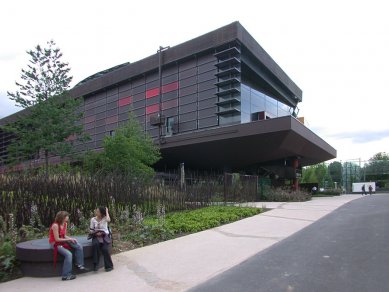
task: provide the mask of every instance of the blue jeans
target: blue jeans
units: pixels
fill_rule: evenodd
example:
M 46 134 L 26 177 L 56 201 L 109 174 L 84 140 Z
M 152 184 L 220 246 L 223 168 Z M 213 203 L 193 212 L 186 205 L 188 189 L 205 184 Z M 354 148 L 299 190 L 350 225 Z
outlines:
M 73 256 L 72 252 L 62 246 L 58 246 L 58 253 L 64 256 L 64 261 L 62 269 L 62 277 L 66 277 L 71 274 L 72 274 L 72 262 Z M 83 248 L 79 243 L 73 244 L 75 243 L 68 243 L 72 248 L 74 252 L 76 260 L 76 264 L 79 265 L 84 265 L 84 259 Z M 54 245 L 51 245 L 51 248 L 54 248 Z

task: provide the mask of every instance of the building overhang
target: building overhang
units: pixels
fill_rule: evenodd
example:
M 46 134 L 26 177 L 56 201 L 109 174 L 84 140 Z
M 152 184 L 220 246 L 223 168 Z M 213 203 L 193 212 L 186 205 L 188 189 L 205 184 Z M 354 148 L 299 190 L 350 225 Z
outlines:
M 183 162 L 190 168 L 215 169 L 225 168 L 236 169 L 243 169 L 255 165 L 265 165 L 270 162 L 293 157 L 299 157 L 301 167 L 336 158 L 336 150 L 297 120 L 290 116 L 211 129 L 168 137 L 166 137 L 165 142 L 161 147 L 162 159 L 156 166 L 176 167 Z

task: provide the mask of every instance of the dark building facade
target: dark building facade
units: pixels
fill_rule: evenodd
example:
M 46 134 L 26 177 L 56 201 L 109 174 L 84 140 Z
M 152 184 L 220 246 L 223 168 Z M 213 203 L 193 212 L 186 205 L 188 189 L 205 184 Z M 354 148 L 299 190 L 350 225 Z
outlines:
M 244 171 L 261 174 L 269 173 L 288 178 L 296 178 L 295 168 L 324 161 L 336 157 L 336 150 L 315 134 L 296 118 L 297 104 L 302 101 L 302 91 L 284 72 L 243 27 L 237 21 L 226 26 L 176 46 L 164 50 L 160 49 L 158 53 L 134 63 L 127 63 L 91 76 L 78 84 L 70 91 L 73 98 L 84 97 L 84 103 L 81 109 L 84 113 L 83 123 L 85 132 L 92 138 L 88 143 L 74 145 L 78 151 L 95 150 L 101 148 L 104 136 L 113 135 L 116 128 L 127 121 L 131 110 L 144 128 L 160 145 L 163 159 L 155 166 L 161 170 L 175 168 L 183 161 L 188 168 L 205 169 L 219 169 L 233 171 Z M 6 156 L 6 148 L 9 138 L 5 132 L 0 134 L 0 155 Z M 0 121 L 0 125 L 10 122 L 17 118 L 17 113 Z M 53 157 L 52 162 L 57 162 L 59 158 Z

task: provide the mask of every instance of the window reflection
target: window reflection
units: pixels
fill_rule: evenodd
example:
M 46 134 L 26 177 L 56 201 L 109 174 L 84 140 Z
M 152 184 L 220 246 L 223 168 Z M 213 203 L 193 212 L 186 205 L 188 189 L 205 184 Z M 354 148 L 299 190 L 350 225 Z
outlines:
M 242 83 L 241 86 L 241 123 L 245 123 L 256 120 L 286 116 L 290 115 L 292 108 L 275 99 L 259 91 L 254 89 L 247 85 Z

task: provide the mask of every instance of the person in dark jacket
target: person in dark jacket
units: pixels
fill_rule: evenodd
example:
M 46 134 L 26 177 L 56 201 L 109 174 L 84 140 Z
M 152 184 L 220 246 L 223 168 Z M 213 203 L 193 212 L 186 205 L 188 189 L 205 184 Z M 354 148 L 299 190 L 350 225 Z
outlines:
M 364 184 L 361 189 L 362 189 L 362 195 L 367 195 L 365 187 L 365 184 Z
M 91 218 L 90 225 L 90 237 L 92 237 L 93 255 L 94 271 L 97 271 L 100 258 L 100 250 L 103 254 L 104 258 L 104 263 L 105 271 L 108 272 L 113 270 L 113 264 L 109 250 L 109 246 L 111 243 L 110 232 L 108 226 L 110 219 L 108 208 L 98 207 L 95 211 L 95 217 Z

